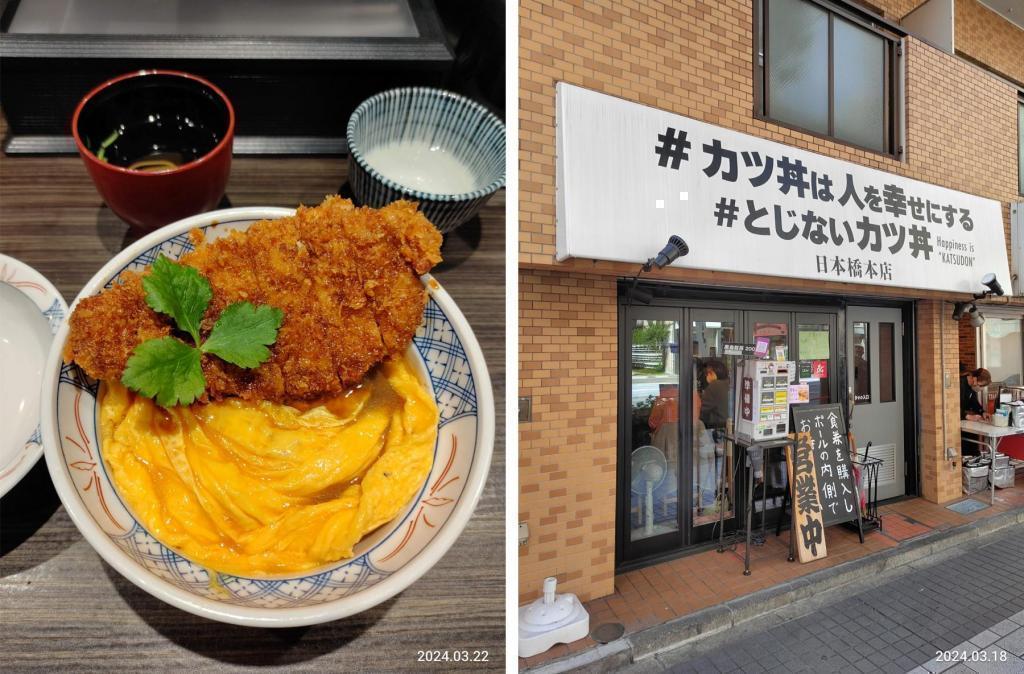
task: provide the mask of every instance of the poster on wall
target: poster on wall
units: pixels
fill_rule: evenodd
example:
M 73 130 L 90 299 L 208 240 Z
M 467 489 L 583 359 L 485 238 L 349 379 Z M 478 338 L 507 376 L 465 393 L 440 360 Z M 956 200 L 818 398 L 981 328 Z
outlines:
M 1001 203 L 829 157 L 563 83 L 557 84 L 556 253 L 559 260 L 572 257 L 641 263 L 659 251 L 672 234 L 688 241 L 690 253 L 674 262 L 673 266 L 809 279 L 958 292 L 978 292 L 982 276 L 992 271 L 1004 285 L 1010 282 Z

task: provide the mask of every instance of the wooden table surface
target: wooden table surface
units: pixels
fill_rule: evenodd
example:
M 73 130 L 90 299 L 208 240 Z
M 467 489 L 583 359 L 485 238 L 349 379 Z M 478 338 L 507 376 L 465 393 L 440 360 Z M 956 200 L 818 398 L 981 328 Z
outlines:
M 277 668 L 307 671 L 406 671 L 429 667 L 417 660 L 417 650 L 487 650 L 490 662 L 466 664 L 444 663 L 432 668 L 471 670 L 504 667 L 504 323 L 504 192 L 491 199 L 481 216 L 447 238 L 443 251 L 446 260 L 435 272 L 470 321 L 483 348 L 493 382 L 498 424 L 491 473 L 479 506 L 460 539 L 431 571 L 395 598 L 348 619 L 306 628 L 264 630 L 220 624 L 175 609 L 134 586 L 101 560 L 71 522 L 50 483 L 44 459 L 0 502 L 0 669 L 179 670 L 232 670 Z M 77 156 L 15 158 L 0 156 L 0 252 L 24 261 L 49 278 L 70 303 L 92 274 L 135 237 L 102 203 Z M 347 171 L 345 158 L 235 158 L 227 194 L 231 206 L 314 204 L 343 185 Z

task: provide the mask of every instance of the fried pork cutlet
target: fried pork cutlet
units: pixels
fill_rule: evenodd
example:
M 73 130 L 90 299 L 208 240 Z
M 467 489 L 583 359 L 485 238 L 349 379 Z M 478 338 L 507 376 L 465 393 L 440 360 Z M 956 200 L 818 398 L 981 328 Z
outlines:
M 268 360 L 255 369 L 245 370 L 204 353 L 202 362 L 208 400 L 236 396 L 246 399 L 289 402 L 337 395 L 360 380 L 376 364 L 389 355 L 404 352 L 421 320 L 427 296 L 419 277 L 440 261 L 441 235 L 411 202 L 399 201 L 380 209 L 357 208 L 348 200 L 329 195 L 319 207 L 300 207 L 294 216 L 255 223 L 248 229 L 206 243 L 199 229 L 190 233 L 197 249 L 181 257 L 180 262 L 198 269 L 210 282 L 214 294 L 200 327 L 204 339 L 223 309 L 236 301 L 276 306 L 284 311 L 284 320 Z M 70 330 L 64 353 L 65 361 L 77 363 L 92 378 L 118 381 L 134 348 L 145 340 L 170 334 L 173 320 L 148 308 L 139 273 L 125 271 L 111 288 L 79 302 L 70 318 Z

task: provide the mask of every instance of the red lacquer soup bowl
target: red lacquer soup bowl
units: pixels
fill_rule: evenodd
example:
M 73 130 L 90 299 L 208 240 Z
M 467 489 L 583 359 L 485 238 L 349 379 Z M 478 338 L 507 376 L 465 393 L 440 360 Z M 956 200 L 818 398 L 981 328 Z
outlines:
M 144 70 L 123 75 L 103 83 L 87 94 L 76 108 L 72 121 L 72 132 L 79 152 L 98 191 L 111 210 L 133 227 L 149 230 L 216 207 L 224 194 L 230 171 L 235 120 L 233 108 L 224 93 L 210 82 L 189 73 L 160 70 Z

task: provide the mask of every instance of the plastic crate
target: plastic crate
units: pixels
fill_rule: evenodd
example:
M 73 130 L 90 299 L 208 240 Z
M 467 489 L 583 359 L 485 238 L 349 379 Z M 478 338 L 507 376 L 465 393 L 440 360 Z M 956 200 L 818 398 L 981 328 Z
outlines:
M 963 492 L 969 495 L 980 492 L 988 488 L 988 479 L 989 471 L 988 466 L 980 466 L 976 467 L 964 467 L 962 471 L 963 478 L 962 480 Z
M 982 477 L 980 478 L 964 478 L 962 485 L 964 493 L 969 495 L 983 491 L 988 488 L 987 477 Z
M 1013 467 L 1006 466 L 1008 467 L 994 469 L 991 474 L 991 478 L 994 485 L 998 488 L 1010 488 L 1014 486 L 1015 478 L 1015 472 Z

